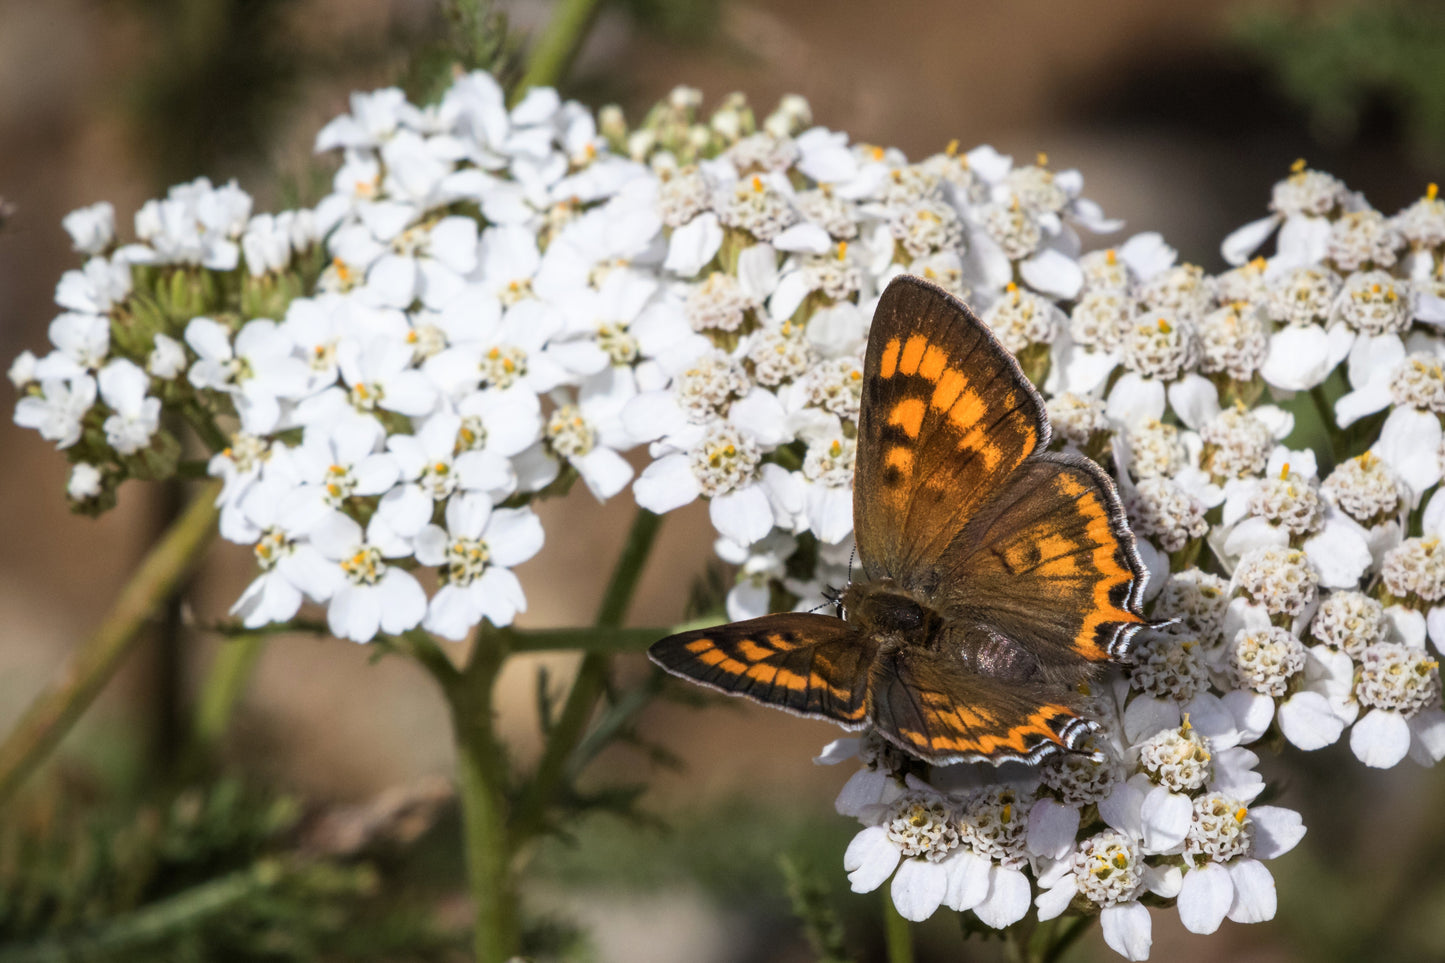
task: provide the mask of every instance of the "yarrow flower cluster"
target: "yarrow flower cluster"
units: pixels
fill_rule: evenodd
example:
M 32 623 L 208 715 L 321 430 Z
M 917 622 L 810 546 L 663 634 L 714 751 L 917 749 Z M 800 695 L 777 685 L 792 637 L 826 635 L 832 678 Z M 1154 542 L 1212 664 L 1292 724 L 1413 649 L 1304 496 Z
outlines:
M 545 532 L 531 504 L 580 480 L 597 500 L 624 492 L 658 514 L 706 498 L 721 558 L 740 567 L 726 607 L 733 619 L 820 605 L 848 578 L 863 350 L 879 293 L 901 272 L 925 277 L 969 301 L 1044 394 L 1057 447 L 1088 453 L 1114 475 L 1151 575 L 1146 607 L 1160 628 L 1139 635 L 1130 665 L 1094 682 L 1088 751 L 1027 767 L 924 767 L 868 734 L 831 745 L 821 760 L 861 759 L 837 806 L 864 825 L 843 859 L 855 890 L 884 885 L 909 920 L 946 906 L 994 927 L 1071 912 L 1099 913 L 1108 945 L 1131 960 L 1149 955 L 1151 905 L 1174 905 L 1193 932 L 1274 915 L 1274 884 L 1264 864 L 1303 836 L 1297 813 L 1252 803 L 1264 788 L 1250 745 L 1276 735 L 1307 751 L 1344 739 L 1369 767 L 1445 757 L 1437 650 L 1445 643 L 1445 466 L 1445 210 L 1434 192 L 1390 218 L 1328 174 L 1299 166 L 1274 188 L 1269 214 L 1223 242 L 1230 269 L 1213 277 L 1149 232 L 1105 248 L 1085 239 L 1121 228 L 1083 195 L 1080 173 L 957 145 L 918 161 L 813 124 L 806 103 L 791 97 L 760 122 L 739 97 L 705 117 L 698 94 L 682 87 L 633 128 L 615 107 L 595 114 L 542 88 L 511 108 L 490 75 L 461 75 L 436 105 L 415 107 L 396 89 L 360 95 L 318 135 L 316 148 L 339 158 L 331 192 L 311 208 L 259 215 L 236 184 L 186 183 L 136 212 L 133 239 L 122 243 L 110 204 L 81 209 L 63 221 L 85 263 L 60 279 L 48 354 L 15 359 L 16 420 L 64 449 L 73 466 L 66 493 L 80 511 L 108 509 L 123 480 L 171 477 L 205 445 L 207 471 L 221 480 L 220 534 L 252 548 L 259 572 L 232 610 L 248 628 L 293 619 L 305 601 L 325 605 L 333 633 L 361 642 L 418 628 L 460 639 L 482 620 L 504 627 L 527 605 L 515 568 L 539 552 Z M 1292 393 L 1310 391 L 1345 457 L 1290 449 Z M 646 453 L 637 478 L 624 454 Z

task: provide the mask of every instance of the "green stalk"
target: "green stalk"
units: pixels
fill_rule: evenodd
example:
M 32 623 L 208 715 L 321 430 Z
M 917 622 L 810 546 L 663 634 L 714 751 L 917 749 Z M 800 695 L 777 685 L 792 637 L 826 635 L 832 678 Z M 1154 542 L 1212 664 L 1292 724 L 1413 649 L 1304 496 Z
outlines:
M 162 539 L 147 555 L 96 632 L 73 653 L 61 675 L 32 704 L 0 746 L 0 808 L 8 802 L 25 779 L 54 748 L 101 691 L 140 636 L 140 629 L 158 610 L 181 580 L 190 573 L 193 563 L 215 534 L 218 511 L 214 504 L 221 485 L 217 482 L 204 486 Z
M 886 957 L 888 963 L 914 963 L 914 952 L 909 922 L 900 915 L 893 903 L 888 888 L 880 889 L 882 895 Z
M 1309 389 L 1309 395 L 1320 421 L 1320 431 L 1328 441 L 1330 458 L 1330 468 L 1348 458 L 1348 451 L 1344 434 L 1338 430 L 1332 428 L 1334 421 L 1334 409 L 1333 402 L 1326 393 L 1325 385 L 1321 384 Z M 1322 476 L 1327 470 L 1326 466 L 1321 465 Z
M 504 963 L 518 954 L 521 940 L 515 885 L 511 871 L 513 848 L 507 829 L 508 766 L 493 727 L 493 689 L 507 652 L 504 632 L 479 632 L 471 660 L 464 672 L 438 675 L 451 710 L 457 755 L 457 778 L 464 832 L 464 858 L 474 905 L 474 953 L 477 963 Z M 423 663 L 436 674 L 441 666 L 423 659 Z
M 194 720 L 192 753 L 203 759 L 214 753 L 229 726 L 234 711 L 252 676 L 269 637 L 268 633 L 254 632 L 223 641 L 203 683 Z
M 513 652 L 581 651 L 600 654 L 627 652 L 640 652 L 653 642 L 675 631 L 669 628 L 628 628 L 602 629 L 586 627 L 567 627 L 563 628 L 515 631 Z
M 1092 926 L 1098 918 L 1096 914 L 1077 916 L 1060 928 L 1056 928 L 1052 934 L 1052 939 L 1041 955 L 1041 963 L 1058 963 L 1068 951 Z
M 523 839 L 537 831 L 545 821 L 545 811 L 566 773 L 568 759 L 583 737 L 585 728 L 603 692 L 610 663 L 610 656 L 597 652 L 589 652 L 583 656 L 571 689 L 548 740 L 533 776 L 518 806 L 517 838 Z M 594 623 L 598 630 L 616 629 L 623 621 L 661 524 L 661 516 L 639 508 L 613 573 Z
M 558 0 L 545 32 L 534 45 L 524 75 L 514 94 L 514 100 L 518 100 L 532 87 L 557 86 L 565 77 L 583 42 L 599 9 L 598 0 Z

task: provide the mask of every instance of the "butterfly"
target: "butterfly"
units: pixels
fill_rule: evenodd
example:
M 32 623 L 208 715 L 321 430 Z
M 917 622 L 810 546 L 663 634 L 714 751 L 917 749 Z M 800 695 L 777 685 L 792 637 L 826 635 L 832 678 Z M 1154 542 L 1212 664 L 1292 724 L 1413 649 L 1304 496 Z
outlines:
M 1078 751 L 1092 726 L 1081 714 L 1081 685 L 1103 664 L 1125 660 L 1135 632 L 1148 623 L 1140 610 L 1147 576 L 1114 484 L 1101 467 L 1081 455 L 1046 450 L 1051 432 L 1042 399 L 1006 349 L 961 301 L 923 279 L 901 274 L 883 292 L 872 323 L 864 363 L 853 500 L 857 557 L 865 577 L 851 581 L 838 599 L 842 615 L 788 612 L 670 636 L 650 646 L 650 658 L 672 674 L 805 716 L 831 719 L 849 729 L 873 728 L 890 743 L 928 763 L 1037 761 L 1055 752 Z

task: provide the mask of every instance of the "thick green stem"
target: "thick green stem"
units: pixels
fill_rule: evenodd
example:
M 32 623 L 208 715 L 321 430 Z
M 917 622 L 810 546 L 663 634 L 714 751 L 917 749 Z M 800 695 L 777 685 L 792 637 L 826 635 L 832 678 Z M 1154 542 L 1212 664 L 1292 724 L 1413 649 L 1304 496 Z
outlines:
M 909 922 L 901 916 L 892 901 L 890 892 L 886 888 L 881 890 L 882 894 L 886 956 L 888 963 L 913 963 L 914 955 L 911 930 Z
M 523 78 L 516 91 L 518 100 L 531 87 L 555 86 L 563 80 L 588 33 L 600 5 L 597 0 L 558 0 L 545 32 L 533 46 Z
M 562 710 L 550 734 L 537 768 L 518 808 L 517 834 L 519 839 L 535 833 L 545 822 L 545 810 L 566 773 L 568 759 L 583 737 L 585 728 L 604 689 L 610 660 L 607 655 L 590 651 L 583 657 Z M 624 618 L 661 524 L 661 516 L 639 508 L 595 619 L 597 629 L 616 629 Z
M 109 681 L 125 655 L 129 653 L 147 619 L 153 616 L 176 586 L 190 572 L 193 563 L 215 533 L 218 512 L 214 505 L 220 482 L 204 486 L 157 546 L 147 555 L 97 631 L 72 655 L 61 677 L 36 699 L 0 747 L 0 808 L 11 799 L 22 782 L 51 751 Z
M 518 630 L 515 635 L 514 652 L 581 651 L 599 654 L 626 652 L 640 652 L 653 642 L 675 631 L 669 628 L 620 628 L 604 629 L 588 627 L 566 627 L 560 628 L 533 630 Z
M 424 630 L 418 628 L 407 631 L 398 642 L 427 669 L 444 689 L 460 681 L 462 674 L 430 635 Z M 477 645 L 481 645 L 489 636 L 485 633 L 479 632 Z M 509 643 L 508 650 L 512 649 Z
M 451 710 L 457 753 L 457 778 L 464 833 L 464 856 L 474 907 L 474 952 L 477 963 L 504 963 L 520 951 L 520 930 L 515 886 L 511 870 L 513 847 L 508 835 L 507 761 L 493 729 L 493 694 L 496 678 L 507 655 L 504 633 L 481 632 L 466 672 L 439 676 Z M 439 667 L 422 660 L 435 673 Z
M 663 517 L 640 508 L 630 528 L 622 553 L 615 566 L 595 620 L 596 628 L 614 628 L 621 625 L 630 606 L 646 562 L 650 554 Z
M 266 633 L 250 633 L 224 641 L 216 654 L 200 693 L 194 723 L 192 752 L 202 758 L 212 754 L 224 736 L 236 707 L 250 680 L 268 639 Z

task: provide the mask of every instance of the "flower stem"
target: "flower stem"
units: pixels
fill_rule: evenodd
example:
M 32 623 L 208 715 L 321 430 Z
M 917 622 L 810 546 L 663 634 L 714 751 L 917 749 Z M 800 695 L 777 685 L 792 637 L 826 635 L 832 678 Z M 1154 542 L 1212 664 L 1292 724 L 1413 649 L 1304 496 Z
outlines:
M 438 674 L 450 707 L 457 751 L 457 781 L 464 828 L 464 856 L 475 913 L 474 952 L 477 963 L 503 963 L 519 953 L 520 933 L 515 886 L 511 870 L 513 850 L 507 831 L 508 768 L 504 753 L 493 729 L 493 692 L 496 679 L 507 654 L 505 633 L 485 630 L 479 634 L 470 662 L 463 673 Z M 440 666 L 423 659 L 423 663 L 437 675 Z
M 223 642 L 209 670 L 201 691 L 194 721 L 192 753 L 202 759 L 213 752 L 225 734 L 234 711 L 251 677 L 268 640 L 268 633 L 246 633 Z
M 674 631 L 669 628 L 631 628 L 601 629 L 590 627 L 566 627 L 562 628 L 517 631 L 514 648 L 515 652 L 580 651 L 601 654 L 623 652 L 640 652 L 653 642 Z
M 892 901 L 891 895 L 887 889 L 882 889 L 882 894 L 886 956 L 888 963 L 913 963 L 914 959 L 912 936 L 908 921 L 901 916 Z
M 555 86 L 563 80 L 586 36 L 599 8 L 598 0 L 559 0 L 545 31 L 533 47 L 526 70 L 514 96 L 518 100 L 531 87 Z
M 1050 943 L 1042 950 L 1041 963 L 1057 963 L 1068 951 L 1091 927 L 1098 917 L 1094 914 L 1076 916 L 1061 929 L 1054 929 Z
M 562 710 L 552 730 L 532 778 L 518 807 L 517 838 L 523 839 L 537 831 L 544 822 L 545 810 L 566 773 L 568 759 L 582 739 L 585 728 L 603 691 L 610 663 L 609 655 L 589 651 L 583 657 Z M 598 630 L 616 629 L 624 618 L 661 524 L 661 516 L 639 508 L 595 619 L 595 625 Z
M 220 487 L 219 482 L 205 486 L 143 561 L 96 632 L 74 652 L 60 677 L 35 700 L 0 746 L 0 808 L 8 802 L 25 779 L 53 749 L 101 691 L 140 635 L 140 629 L 192 568 L 192 564 L 215 533 L 218 513 L 214 503 Z

